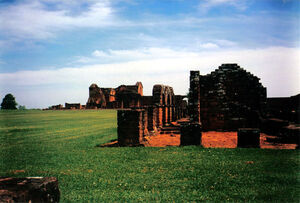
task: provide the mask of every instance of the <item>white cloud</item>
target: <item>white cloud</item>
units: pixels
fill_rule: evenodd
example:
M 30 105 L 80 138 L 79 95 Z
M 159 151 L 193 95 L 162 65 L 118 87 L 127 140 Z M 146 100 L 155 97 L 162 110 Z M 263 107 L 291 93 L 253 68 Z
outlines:
M 206 12 L 212 8 L 218 6 L 227 5 L 232 6 L 239 10 L 245 10 L 247 8 L 247 4 L 246 1 L 236 0 L 204 0 L 200 3 L 199 7 L 202 12 Z
M 206 49 L 216 49 L 220 47 L 216 44 L 212 43 L 203 43 L 205 44 L 201 44 L 200 47 Z
M 69 64 L 93 64 L 101 62 L 104 63 L 115 63 L 129 61 L 144 60 L 148 59 L 169 58 L 177 58 L 197 56 L 198 55 L 194 52 L 182 51 L 175 50 L 168 48 L 149 47 L 149 48 L 136 49 L 128 50 L 109 50 L 105 51 L 99 50 L 95 50 L 91 53 L 91 57 L 81 56 L 77 56 L 75 61 Z
M 13 73 L 0 73 L 0 96 L 10 92 L 16 96 L 18 103 L 23 104 L 29 107 L 46 107 L 55 104 L 67 102 L 77 102 L 86 103 L 88 95 L 88 88 L 91 83 L 96 83 L 102 87 L 116 87 L 122 84 L 133 84 L 137 81 L 141 81 L 144 85 L 144 91 L 146 95 L 151 95 L 153 84 L 165 84 L 173 86 L 176 94 L 185 94 L 188 90 L 189 70 L 200 70 L 200 74 L 207 74 L 223 63 L 237 63 L 248 71 L 261 78 L 262 84 L 267 88 L 268 96 L 291 96 L 300 92 L 300 69 L 299 71 L 300 62 L 299 58 L 300 52 L 299 48 L 272 47 L 260 49 L 230 50 L 226 51 L 222 50 L 206 52 L 187 52 L 184 50 L 174 50 L 163 48 L 157 48 L 145 49 L 141 55 L 146 54 L 149 58 L 138 59 L 128 62 L 122 62 L 107 64 L 88 65 L 84 66 L 76 67 L 63 68 L 56 70 L 22 71 Z M 137 50 L 115 50 L 107 53 L 113 56 L 127 56 L 137 54 Z
M 97 57 L 104 57 L 108 56 L 108 54 L 102 51 L 96 50 L 92 53 L 92 56 Z
M 34 1 L 30 2 L 26 1 L 25 2 L 0 8 L 0 29 L 3 34 L 7 34 L 10 36 L 17 37 L 23 39 L 44 39 L 55 36 L 56 31 L 79 27 L 100 27 L 113 24 L 113 10 L 108 1 L 103 1 L 90 3 L 87 10 L 72 15 L 72 10 L 66 6 L 62 7 L 63 8 L 50 9 L 46 6 L 43 1 Z

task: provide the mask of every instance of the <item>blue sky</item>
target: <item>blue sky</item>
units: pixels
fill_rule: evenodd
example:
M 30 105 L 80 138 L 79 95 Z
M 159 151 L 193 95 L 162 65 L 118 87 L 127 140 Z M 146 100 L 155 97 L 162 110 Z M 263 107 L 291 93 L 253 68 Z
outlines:
M 96 83 L 102 87 L 116 87 L 122 84 L 133 84 L 137 81 L 143 81 L 145 94 L 150 95 L 154 84 L 162 83 L 173 86 L 176 94 L 185 94 L 188 90 L 189 69 L 198 70 L 205 75 L 223 63 L 235 62 L 261 78 L 262 84 L 268 88 L 268 96 L 289 96 L 300 93 L 299 72 L 300 1 L 296 0 L 153 0 L 146 1 L 138 0 L 119 0 L 87 1 L 81 0 L 75 1 L 67 0 L 62 2 L 57 0 L 0 1 L 0 97 L 3 98 L 6 93 L 13 93 L 19 104 L 25 105 L 30 108 L 42 108 L 55 104 L 67 102 L 80 102 L 84 104 L 88 97 L 88 88 L 91 83 Z

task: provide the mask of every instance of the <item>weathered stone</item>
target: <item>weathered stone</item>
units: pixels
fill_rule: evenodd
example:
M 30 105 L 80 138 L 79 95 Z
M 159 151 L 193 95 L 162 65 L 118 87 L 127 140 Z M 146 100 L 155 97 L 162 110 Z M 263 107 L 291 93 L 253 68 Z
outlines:
M 241 68 L 236 64 L 223 64 L 216 70 L 204 76 L 199 76 L 199 72 L 191 70 L 190 83 L 189 109 L 191 118 L 194 121 L 200 118 L 203 130 L 236 130 L 242 127 L 260 127 L 260 123 L 261 117 L 265 115 L 266 97 L 266 88 L 263 87 L 258 78 Z M 200 104 L 197 103 L 200 99 Z M 198 93 L 198 92 L 200 92 L 200 97 Z
M 145 136 L 147 125 L 146 127 L 145 121 L 146 123 L 145 114 L 145 110 L 141 109 L 136 109 L 138 110 L 118 110 L 117 118 L 118 120 L 118 142 L 120 146 L 140 146 L 143 141 L 143 137 Z
M 102 91 L 96 84 L 92 84 L 89 88 L 89 98 L 86 105 L 87 108 L 105 108 L 106 106 L 106 101 L 105 96 Z
M 43 202 L 47 203 L 54 202 L 52 203 L 59 202 L 60 196 L 60 192 L 58 186 L 58 180 L 54 177 L 30 177 L 26 178 L 0 178 L 0 202 L 6 202 L 10 203 L 17 202 L 30 202 L 34 203 Z
M 200 72 L 198 71 L 190 71 L 190 80 L 189 99 L 189 104 L 188 102 L 189 109 L 190 119 L 192 122 L 196 122 L 200 123 Z
M 199 123 L 195 122 L 187 122 L 189 123 L 182 124 L 180 127 L 180 134 L 181 132 L 180 140 L 180 144 L 181 146 L 192 145 L 201 145 L 202 131 L 201 126 Z
M 269 116 L 269 117 L 276 118 L 283 120 L 285 120 L 296 123 L 300 124 L 300 94 L 297 95 L 289 97 L 281 97 L 271 98 L 267 98 L 267 109 Z
M 259 148 L 260 146 L 260 131 L 259 129 L 251 128 L 242 128 L 238 129 L 238 140 L 237 147 L 246 148 Z
M 49 108 L 49 109 L 54 110 L 60 110 L 64 109 L 62 104 L 58 104 L 60 105 L 54 105 Z
M 82 105 L 79 103 L 65 103 L 65 109 L 82 109 Z

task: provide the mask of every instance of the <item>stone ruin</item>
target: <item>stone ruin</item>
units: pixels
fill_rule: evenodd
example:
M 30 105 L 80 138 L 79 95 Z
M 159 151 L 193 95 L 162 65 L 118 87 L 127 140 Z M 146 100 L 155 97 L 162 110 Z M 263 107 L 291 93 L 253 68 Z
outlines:
M 198 99 L 200 102 L 200 119 L 203 130 L 220 130 L 235 131 L 239 128 L 260 127 L 260 118 L 265 115 L 266 103 L 266 89 L 259 81 L 260 79 L 245 70 L 236 64 L 222 64 L 219 68 L 209 74 L 202 76 L 199 75 L 199 84 L 197 84 L 200 90 L 200 98 L 197 94 Z M 199 106 L 196 110 L 195 107 L 191 106 L 192 110 L 199 112 Z M 191 75 L 195 74 L 200 72 L 191 72 Z
M 116 88 L 99 88 L 96 84 L 92 84 L 89 88 L 89 97 L 86 106 L 87 109 L 108 108 L 126 108 L 141 107 L 142 103 L 143 91 L 143 86 L 141 82 L 138 82 L 134 85 L 122 85 Z
M 189 122 L 181 123 L 180 131 L 181 133 L 181 145 L 200 145 L 201 141 L 202 131 L 237 131 L 243 128 L 248 130 L 241 130 L 238 137 L 244 140 L 257 135 L 257 128 L 260 128 L 261 122 L 261 118 L 265 116 L 266 102 L 266 89 L 259 81 L 260 79 L 245 70 L 236 64 L 222 64 L 219 68 L 207 75 L 200 75 L 200 71 L 190 71 L 190 87 L 188 97 L 188 108 Z M 121 146 L 137 146 L 141 144 L 144 137 L 152 130 L 159 130 L 173 122 L 185 116 L 181 111 L 185 111 L 183 105 L 183 96 L 175 95 L 172 87 L 161 85 L 154 85 L 152 97 L 145 97 L 141 96 L 141 102 L 136 105 L 140 109 L 125 111 L 118 111 L 118 141 Z M 258 138 L 253 142 L 260 142 Z M 242 141 L 240 146 L 245 146 Z M 134 96 L 129 98 L 134 100 Z M 252 143 L 252 146 L 256 145 Z
M 142 101 L 138 107 L 134 107 L 130 109 L 122 110 L 118 110 L 118 144 L 121 146 L 138 146 L 142 144 L 144 140 L 144 137 L 152 133 L 160 130 L 163 126 L 167 126 L 171 124 L 171 122 L 175 121 L 186 116 L 187 112 L 187 105 L 185 99 L 184 101 L 185 96 L 178 95 L 174 95 L 173 88 L 168 86 L 162 85 L 154 85 L 153 88 L 152 96 L 142 96 L 140 101 Z
M 79 103 L 65 103 L 65 109 L 83 109 L 82 105 Z
M 247 147 L 247 139 L 251 144 L 248 146 L 259 146 L 259 132 L 256 128 L 260 128 L 262 117 L 265 117 L 266 105 L 266 89 L 259 81 L 260 79 L 245 70 L 236 64 L 222 64 L 219 68 L 207 75 L 200 75 L 199 71 L 190 71 L 190 78 L 189 105 L 189 112 L 191 123 L 195 123 L 201 125 L 201 129 L 205 131 L 238 131 L 239 147 Z M 185 136 L 195 137 L 195 132 Z M 242 128 L 247 128 L 247 130 L 242 130 Z M 191 126 L 190 128 L 195 128 L 195 126 Z
M 61 104 L 57 105 L 53 105 L 50 107 L 48 108 L 51 110 L 60 110 L 64 109 L 63 105 Z

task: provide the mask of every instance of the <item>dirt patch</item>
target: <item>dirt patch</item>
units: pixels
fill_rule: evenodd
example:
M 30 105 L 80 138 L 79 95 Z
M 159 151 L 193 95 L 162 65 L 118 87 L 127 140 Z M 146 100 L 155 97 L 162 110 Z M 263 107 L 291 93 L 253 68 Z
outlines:
M 236 148 L 237 146 L 237 132 L 222 132 L 210 131 L 208 132 L 203 132 L 202 135 L 202 146 L 206 148 Z M 156 134 L 158 135 L 146 137 L 147 142 L 146 142 L 145 146 L 152 147 L 178 146 L 180 145 L 180 134 Z M 297 145 L 298 144 L 286 144 L 267 142 L 267 138 L 274 138 L 274 136 L 270 136 L 263 133 L 261 133 L 260 136 L 260 144 L 261 148 L 284 149 L 295 149 Z

